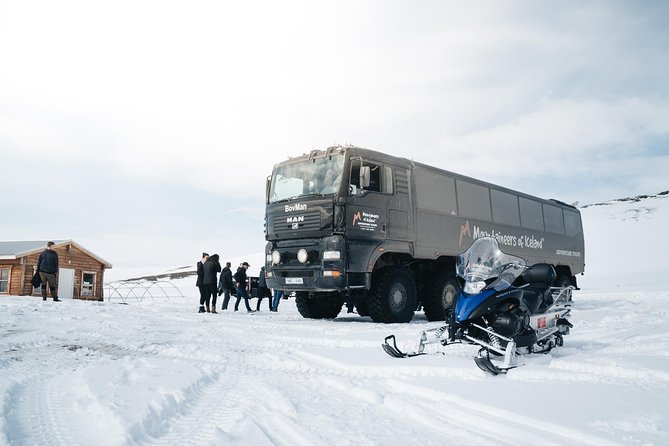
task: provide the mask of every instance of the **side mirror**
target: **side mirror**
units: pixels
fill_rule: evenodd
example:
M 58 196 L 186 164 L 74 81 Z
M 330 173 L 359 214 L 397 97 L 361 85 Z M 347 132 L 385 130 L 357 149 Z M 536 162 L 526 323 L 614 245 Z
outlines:
M 270 200 L 269 191 L 270 193 L 271 181 L 271 176 L 268 176 L 266 180 L 266 203 L 269 204 Z
M 359 183 L 361 188 L 368 188 L 370 184 L 371 173 L 370 168 L 369 166 L 362 166 L 360 170 L 360 179 Z

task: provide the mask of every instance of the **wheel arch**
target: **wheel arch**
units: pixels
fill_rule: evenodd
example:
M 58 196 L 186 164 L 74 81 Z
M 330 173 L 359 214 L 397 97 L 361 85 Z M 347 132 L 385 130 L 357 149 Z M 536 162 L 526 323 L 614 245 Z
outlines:
M 571 285 L 577 288 L 576 277 L 572 275 L 571 268 L 565 265 L 556 265 L 554 266 L 556 273 L 556 278 L 554 283 L 557 284 L 560 279 L 564 277 L 568 278 Z

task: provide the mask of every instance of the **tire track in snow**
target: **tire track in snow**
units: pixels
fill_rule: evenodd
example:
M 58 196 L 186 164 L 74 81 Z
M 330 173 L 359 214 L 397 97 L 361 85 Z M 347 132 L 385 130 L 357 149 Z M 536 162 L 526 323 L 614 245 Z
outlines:
M 269 445 L 322 444 L 320 440 L 284 414 L 293 414 L 294 410 L 287 397 L 265 384 L 265 375 L 254 375 L 254 371 L 250 370 L 239 376 L 239 366 L 244 364 L 234 364 L 238 366 L 231 370 L 222 370 L 208 386 L 199 386 L 195 392 L 177 407 L 166 410 L 174 412 L 172 417 L 163 410 L 150 417 L 167 426 L 167 430 L 163 432 L 152 432 L 140 439 L 136 438 L 134 444 L 143 445 L 205 444 L 214 444 L 220 442 L 238 442 L 257 445 L 265 444 Z M 269 401 L 281 411 L 281 415 L 274 414 L 264 407 Z M 152 420 L 144 419 L 140 424 L 145 425 Z
M 76 411 L 82 400 L 71 391 L 78 388 L 72 381 L 77 375 L 77 371 L 89 365 L 92 359 L 97 362 L 97 358 L 85 356 L 59 343 L 39 350 L 23 350 L 19 360 L 3 372 L 3 376 L 11 375 L 16 377 L 14 384 L 4 393 L 4 411 L 6 415 L 4 431 L 9 442 L 19 444 L 76 444 L 87 438 L 94 442 L 98 432 L 90 429 L 90 418 L 82 424 L 80 416 L 87 414 Z M 109 435 L 109 428 L 104 431 Z M 90 416 L 90 405 L 87 412 Z M 0 387 L 5 387 L 4 382 Z
M 212 374 L 205 374 L 183 391 L 184 399 L 178 401 L 173 397 L 163 397 L 160 406 L 154 404 L 145 417 L 128 428 L 131 443 L 140 445 L 161 444 L 207 444 L 211 438 L 205 426 L 207 412 L 202 410 L 203 402 L 207 397 L 221 391 L 221 384 L 220 373 L 216 372 Z
M 516 413 L 490 405 L 469 400 L 453 395 L 409 383 L 389 379 L 385 384 L 387 388 L 396 391 L 391 398 L 400 398 L 401 404 L 396 406 L 403 411 L 415 404 L 424 408 L 430 401 L 452 409 L 450 413 L 451 418 L 460 426 L 465 426 L 472 430 L 479 430 L 488 433 L 491 437 L 496 436 L 509 444 L 548 444 L 552 441 L 556 444 L 577 444 L 598 446 L 603 445 L 614 445 L 619 444 L 603 438 L 560 425 Z
M 364 380 L 366 388 L 358 384 L 360 380 L 356 379 L 355 383 L 349 382 L 341 390 L 358 399 L 372 403 L 379 395 L 383 395 L 383 407 L 394 414 L 422 425 L 437 432 L 446 432 L 459 442 L 482 444 L 555 444 L 614 445 L 611 441 L 559 425 L 533 418 L 515 414 L 506 410 L 453 396 L 393 379 L 387 380 L 380 384 L 374 381 Z M 423 375 L 418 371 L 413 374 L 402 373 L 402 377 Z M 350 376 L 355 378 L 356 374 L 336 374 L 331 372 L 327 375 Z M 316 356 L 309 354 L 312 359 L 319 361 Z M 386 395 L 389 389 L 394 390 L 390 395 Z M 336 363 L 330 362 L 334 367 L 338 367 Z

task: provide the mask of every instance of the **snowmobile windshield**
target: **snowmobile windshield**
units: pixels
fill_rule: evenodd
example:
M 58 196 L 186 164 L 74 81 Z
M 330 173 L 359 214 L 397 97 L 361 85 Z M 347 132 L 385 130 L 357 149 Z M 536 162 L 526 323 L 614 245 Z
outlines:
M 336 193 L 339 189 L 343 175 L 344 159 L 343 154 L 332 154 L 334 155 L 317 157 L 299 162 L 277 166 L 272 175 L 270 193 L 270 203 L 302 198 L 308 196 L 323 196 Z
M 458 256 L 456 263 L 456 273 L 467 282 L 487 282 L 486 289 L 494 289 L 498 291 L 508 288 L 513 282 L 525 269 L 526 263 L 524 259 L 502 252 L 496 239 L 491 237 L 484 237 L 476 240 L 467 251 Z

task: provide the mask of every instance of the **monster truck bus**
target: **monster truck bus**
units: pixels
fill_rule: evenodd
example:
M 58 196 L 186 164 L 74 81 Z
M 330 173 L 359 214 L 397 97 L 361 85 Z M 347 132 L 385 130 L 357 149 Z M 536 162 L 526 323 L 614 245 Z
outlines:
M 265 228 L 266 236 L 266 274 L 269 287 L 295 293 L 298 311 L 305 318 L 336 318 L 345 303 L 377 322 L 408 322 L 421 305 L 428 320 L 442 320 L 460 286 L 455 274 L 455 258 L 477 238 L 485 236 L 495 237 L 504 251 L 525 258 L 529 264 L 548 263 L 555 267 L 557 274 L 555 286 L 577 285 L 575 276 L 584 272 L 584 241 L 580 212 L 574 207 L 556 200 L 546 200 L 410 160 L 352 146 L 337 146 L 292 158 L 276 165 L 267 181 Z

